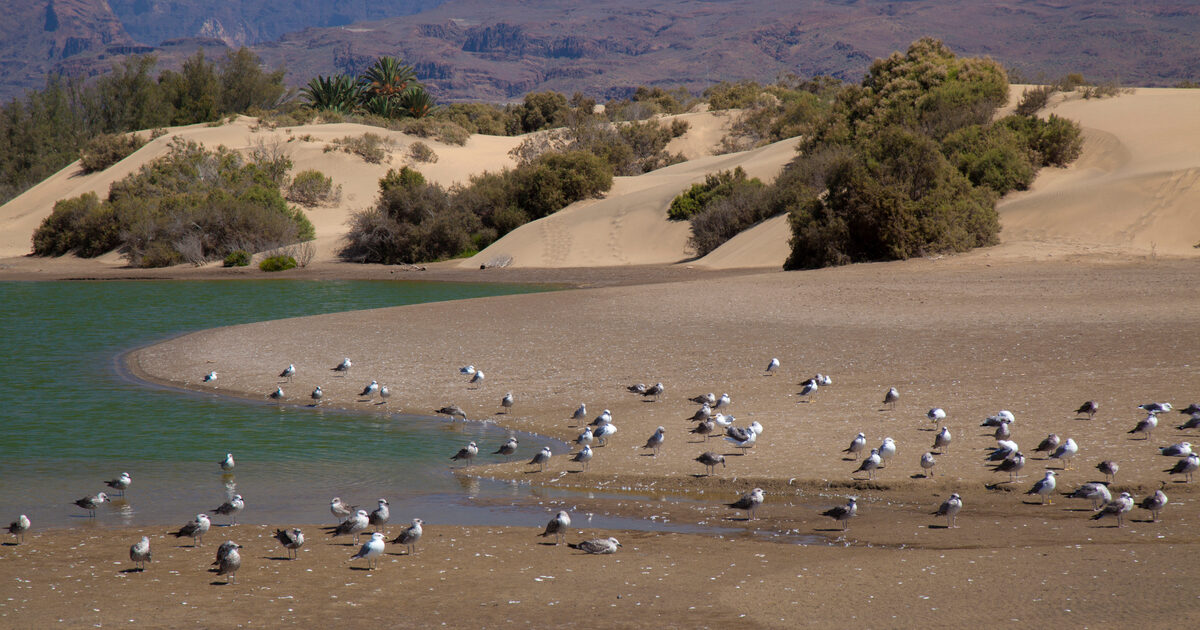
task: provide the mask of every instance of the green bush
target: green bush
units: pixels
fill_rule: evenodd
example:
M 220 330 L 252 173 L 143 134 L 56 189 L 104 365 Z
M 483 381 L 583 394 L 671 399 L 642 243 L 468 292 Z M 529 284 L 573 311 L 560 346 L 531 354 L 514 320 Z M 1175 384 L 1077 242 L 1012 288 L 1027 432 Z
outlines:
M 398 126 L 398 130 L 406 134 L 426 138 L 431 138 L 443 143 L 464 146 L 469 139 L 472 132 L 452 120 L 446 120 L 439 117 L 422 117 L 424 118 L 405 119 Z
M 733 169 L 705 175 L 705 182 L 694 184 L 686 191 L 675 197 L 668 210 L 668 218 L 674 220 L 686 220 L 704 210 L 710 203 L 733 194 L 736 189 L 747 186 L 757 188 L 762 188 L 762 182 L 756 178 L 748 178 L 740 166 Z
M 95 257 L 118 248 L 121 242 L 119 235 L 121 224 L 114 215 L 111 208 L 103 205 L 95 193 L 86 193 L 82 196 L 58 201 L 52 212 L 35 231 L 33 236 L 34 256 L 57 256 L 73 252 L 82 258 Z
M 86 143 L 80 151 L 80 166 L 84 173 L 89 173 L 101 171 L 130 155 L 142 147 L 146 143 L 135 134 L 101 134 L 94 137 Z
M 691 232 L 688 243 L 698 257 L 706 255 L 739 233 L 770 216 L 771 205 L 766 202 L 764 189 L 760 186 L 742 186 L 731 189 L 729 194 L 711 199 L 700 212 L 691 217 L 690 222 Z
M 1053 94 L 1058 91 L 1057 86 L 1038 86 L 1031 89 L 1026 89 L 1023 93 L 1015 109 L 1016 114 L 1024 116 L 1030 116 L 1034 115 L 1046 105 Z
M 281 256 L 265 257 L 259 264 L 260 270 L 266 272 L 274 272 L 287 270 L 297 267 L 297 262 L 293 256 Z
M 243 250 L 236 250 L 226 255 L 223 261 L 223 267 L 241 267 L 249 265 L 251 258 L 250 254 Z
M 412 143 L 409 147 L 409 154 L 412 159 L 417 162 L 434 163 L 438 162 L 438 157 L 435 151 L 426 144 L 420 141 Z
M 334 140 L 332 145 L 326 148 L 327 151 L 337 147 L 349 154 L 357 155 L 369 163 L 378 164 L 388 158 L 387 147 L 390 143 L 387 139 L 380 135 L 368 132 L 358 136 L 348 136 Z
M 703 94 L 709 103 L 710 109 L 715 110 L 738 109 L 750 107 L 759 103 L 764 93 L 762 86 L 752 81 L 744 81 L 739 83 L 722 82 L 705 90 Z
M 951 163 L 976 186 L 985 186 L 1002 195 L 1012 190 L 1025 190 L 1032 182 L 1037 171 L 1034 161 L 1034 155 L 1025 139 L 1011 128 L 1004 125 L 971 125 L 951 133 L 943 141 L 942 150 Z
M 335 191 L 331 177 L 326 176 L 320 171 L 311 169 L 297 173 L 288 185 L 286 197 L 289 201 L 308 207 L 312 207 L 329 202 L 335 198 Z
M 394 188 L 405 189 L 414 189 L 425 184 L 426 180 L 422 174 L 414 169 L 404 166 L 398 171 L 394 169 L 389 169 L 386 175 L 379 180 L 379 187 L 381 192 L 386 192 L 390 189 Z

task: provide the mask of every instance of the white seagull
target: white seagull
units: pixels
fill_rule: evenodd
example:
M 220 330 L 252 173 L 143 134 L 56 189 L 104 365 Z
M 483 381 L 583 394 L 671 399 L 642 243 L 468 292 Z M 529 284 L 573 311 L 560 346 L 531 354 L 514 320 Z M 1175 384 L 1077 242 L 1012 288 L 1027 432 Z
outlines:
M 93 496 L 85 497 L 77 500 L 73 503 L 79 507 L 89 511 L 89 516 L 93 518 L 95 517 L 95 513 L 98 506 L 108 501 L 108 494 L 101 492 Z
M 576 444 L 581 446 L 591 444 L 594 439 L 592 429 L 585 427 L 574 441 Z
M 896 446 L 892 437 L 885 437 L 882 443 L 878 449 L 878 454 L 880 461 L 880 467 L 886 467 L 886 463 L 896 455 Z
M 941 452 L 948 452 L 948 447 L 952 439 L 951 433 L 946 426 L 943 426 L 935 438 L 932 448 L 937 449 Z
M 766 375 L 772 375 L 778 370 L 780 366 L 780 362 L 778 358 L 772 358 L 768 364 L 766 368 Z
M 237 515 L 245 508 L 244 500 L 240 494 L 235 494 L 233 498 L 214 509 L 208 512 L 219 515 L 229 516 L 231 521 L 230 525 L 237 525 Z
M 581 463 L 581 471 L 588 471 L 589 463 L 593 457 L 593 452 L 590 446 L 585 445 L 582 450 L 576 453 L 571 459 L 571 461 Z
M 386 404 L 391 394 L 389 387 L 385 385 L 381 385 L 379 393 L 381 400 L 381 404 Z
M 389 502 L 382 498 L 377 501 L 377 508 L 368 515 L 368 521 L 369 525 L 374 526 L 385 531 L 385 526 L 390 517 Z
M 545 471 L 548 464 L 552 456 L 551 450 L 548 446 L 544 446 L 528 463 L 530 465 L 535 465 L 539 466 L 539 471 Z
M 219 377 L 216 371 L 211 371 L 203 377 L 203 382 L 207 383 L 214 381 Z
M 357 543 L 359 538 L 359 534 L 367 529 L 370 525 L 368 512 L 359 508 L 356 513 L 348 518 L 337 526 L 325 528 L 328 534 L 335 537 L 342 535 L 353 535 L 353 543 Z
M 933 469 L 936 463 L 932 452 L 925 452 L 920 459 L 920 465 L 922 469 L 926 471 L 927 476 L 931 479 L 934 474 Z
M 1026 495 L 1039 494 L 1042 498 L 1042 505 L 1048 502 L 1052 504 L 1052 495 L 1056 486 L 1056 471 L 1049 470 L 1045 472 L 1043 479 L 1036 482 L 1030 490 L 1026 492 Z
M 178 530 L 170 533 L 177 538 L 189 537 L 193 539 L 193 546 L 198 546 L 202 545 L 202 538 L 204 534 L 208 532 L 211 526 L 211 522 L 207 514 L 202 513 L 196 515 L 195 519 L 187 523 Z
M 1103 483 L 1089 482 L 1082 485 L 1073 492 L 1066 495 L 1068 498 L 1085 499 L 1092 501 L 1094 511 L 1100 509 L 1107 503 L 1112 500 L 1112 496 L 1107 486 Z
M 934 423 L 938 423 L 946 418 L 946 412 L 941 408 L 931 408 L 926 414 L 927 419 Z
M 1156 413 L 1150 412 L 1145 419 L 1142 420 L 1132 429 L 1127 433 L 1132 434 L 1141 433 L 1145 435 L 1145 439 L 1150 440 L 1153 430 L 1157 427 L 1158 421 Z
M 512 408 L 514 404 L 514 399 L 513 394 L 510 390 L 501 400 L 501 405 L 505 413 L 507 414 L 508 410 Z
M 227 453 L 225 457 L 219 464 L 220 468 L 224 471 L 228 472 L 234 469 L 236 464 L 233 457 L 231 453 Z
M 468 365 L 459 368 L 460 374 L 467 376 L 473 376 L 477 371 L 474 365 Z
M 290 382 L 291 382 L 296 372 L 294 364 L 289 364 L 279 375 L 280 378 L 286 378 Z
M 714 409 L 718 411 L 722 411 L 727 410 L 731 403 L 731 399 L 728 393 L 723 393 L 719 399 L 718 399 Z
M 105 482 L 106 486 L 115 490 L 119 493 L 119 496 L 124 496 L 125 490 L 130 487 L 132 480 L 128 472 L 122 472 L 118 478 L 111 480 Z
M 331 369 L 331 371 L 340 372 L 342 376 L 346 376 L 352 367 L 352 362 L 347 356 L 343 361 Z
M 1165 447 L 1159 447 L 1160 454 L 1165 456 L 1184 457 L 1188 456 L 1193 452 L 1190 442 L 1185 441 Z
M 367 563 L 367 569 L 378 568 L 378 557 L 382 555 L 385 547 L 384 534 L 380 532 L 375 532 L 371 534 L 371 539 L 364 543 L 356 554 L 351 557 L 351 560 L 358 559 L 366 559 Z
M 31 528 L 31 521 L 25 514 L 21 514 L 17 520 L 9 524 L 8 531 L 17 538 L 18 543 L 23 542 L 25 538 L 25 533 Z
M 311 397 L 314 402 L 314 405 L 319 405 L 321 400 L 323 397 L 323 392 L 321 386 L 316 386 L 312 392 Z
M 617 432 L 617 427 L 611 423 L 605 423 L 596 427 L 593 431 L 593 436 L 597 441 L 599 446 L 606 446 L 608 438 Z
M 330 511 L 340 523 L 356 512 L 358 506 L 350 506 L 343 502 L 342 498 L 334 496 L 330 502 Z
M 1183 474 L 1185 477 L 1185 482 L 1190 482 L 1194 474 L 1200 467 L 1200 455 L 1193 453 L 1192 454 L 1177 461 L 1173 467 L 1163 471 L 1172 474 Z
M 379 385 L 377 381 L 373 380 L 367 385 L 366 385 L 360 394 L 360 396 L 366 397 L 370 397 L 379 390 Z
M 277 386 L 276 390 L 275 390 L 269 394 L 268 393 L 268 397 L 274 400 L 281 400 L 286 396 L 281 388 L 282 387 Z
M 1064 470 L 1069 469 L 1071 460 L 1078 452 L 1079 448 L 1075 441 L 1071 438 L 1067 438 L 1050 456 L 1051 459 L 1058 459 L 1064 461 Z
M 885 394 L 883 404 L 888 405 L 893 409 L 900 396 L 899 392 L 895 387 L 891 387 Z
M 570 419 L 576 421 L 585 419 L 587 415 L 586 403 L 581 403 L 579 407 L 575 410 Z
M 1157 522 L 1160 511 L 1168 504 L 1168 498 L 1163 491 L 1166 485 L 1167 481 L 1161 481 L 1161 486 L 1155 493 L 1144 498 L 1138 505 L 1138 506 L 1151 512 L 1152 518 L 1151 522 Z
M 510 460 L 512 455 L 516 452 L 518 445 L 518 441 L 516 437 L 512 437 L 510 436 L 493 454 L 503 455 L 508 462 Z
M 136 571 L 145 571 L 145 563 L 152 561 L 152 556 L 150 546 L 150 539 L 146 536 L 142 536 L 140 541 L 131 546 L 130 551 L 130 559 L 134 562 Z
M 478 453 L 478 448 L 475 442 L 471 440 L 468 445 L 462 448 L 454 455 L 450 459 L 454 461 L 463 460 L 468 464 Z
M 850 454 L 857 460 L 861 451 L 865 448 L 866 442 L 866 437 L 864 433 L 859 432 L 847 448 L 842 450 L 842 452 Z
M 868 479 L 873 480 L 880 465 L 880 458 L 878 454 L 878 449 L 871 449 L 869 456 L 863 460 L 859 467 L 853 473 L 868 471 Z
M 485 374 L 481 370 L 477 370 L 472 376 L 468 383 L 475 385 L 477 387 L 481 386 L 485 379 Z

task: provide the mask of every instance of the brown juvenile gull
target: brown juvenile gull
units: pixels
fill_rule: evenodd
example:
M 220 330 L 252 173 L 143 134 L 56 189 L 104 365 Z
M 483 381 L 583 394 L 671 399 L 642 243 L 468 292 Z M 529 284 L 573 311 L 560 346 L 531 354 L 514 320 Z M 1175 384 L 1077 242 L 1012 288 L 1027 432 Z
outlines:
M 688 432 L 704 437 L 705 439 L 715 433 L 715 423 L 711 420 L 703 420 Z
M 648 388 L 642 394 L 643 397 L 651 397 L 655 401 L 659 400 L 665 389 L 662 382 L 657 382 L 656 384 Z
M 292 381 L 296 371 L 294 364 L 289 364 L 279 375 L 280 378 L 286 378 L 290 382 Z
M 493 454 L 498 455 L 503 455 L 507 461 L 511 461 L 511 456 L 516 452 L 518 445 L 518 441 L 516 437 L 512 437 L 510 436 L 505 443 L 500 446 Z
M 1077 414 L 1087 414 L 1090 419 L 1094 419 L 1094 416 L 1098 410 L 1099 404 L 1093 400 L 1089 400 L 1081 405 L 1075 412 Z
M 435 413 L 440 414 L 448 415 L 452 417 L 460 417 L 464 420 L 467 420 L 467 414 L 457 405 L 447 405 L 435 410 Z
M 865 433 L 859 432 L 847 448 L 841 452 L 851 454 L 857 460 L 861 451 L 865 448 L 866 440 Z
M 478 454 L 478 448 L 475 442 L 471 441 L 466 446 L 462 448 L 454 455 L 450 459 L 454 461 L 463 460 L 469 464 L 472 459 Z
M 330 502 L 330 511 L 340 523 L 357 511 L 357 506 L 346 505 L 340 497 L 333 497 Z
M 933 515 L 938 516 L 946 516 L 948 520 L 948 527 L 956 527 L 956 516 L 962 507 L 961 497 L 957 493 L 953 493 L 947 500 L 943 502 Z
M 1200 455 L 1193 453 L 1192 454 L 1177 461 L 1173 467 L 1164 471 L 1170 474 L 1184 474 L 1186 482 L 1191 482 L 1194 473 L 1200 468 Z
M 422 524 L 423 526 L 423 520 L 419 518 L 414 518 L 409 526 L 403 528 L 400 534 L 390 542 L 394 544 L 402 544 L 406 546 L 408 555 L 415 554 L 415 548 L 423 533 Z
M 124 491 L 131 485 L 132 481 L 131 477 L 128 472 L 122 472 L 118 478 L 111 480 L 105 481 L 106 486 L 115 490 L 119 493 L 119 496 L 124 496 Z
M 724 456 L 710 451 L 706 451 L 694 459 L 705 466 L 707 475 L 711 475 L 715 473 L 715 466 L 719 463 L 724 468 L 726 464 Z
M 213 564 L 218 566 L 217 575 L 227 575 L 227 583 L 236 583 L 236 572 L 240 569 L 241 563 L 241 558 L 238 550 L 243 547 L 230 541 L 222 545 L 230 545 L 227 552 L 216 561 Z
M 1155 493 L 1144 498 L 1138 505 L 1138 506 L 1151 512 L 1152 518 L 1152 522 L 1157 522 L 1159 516 L 1159 512 L 1167 505 L 1168 499 L 1163 490 L 1166 485 L 1167 481 L 1161 481 L 1160 487 Z
M 369 540 L 363 544 L 358 552 L 350 558 L 351 560 L 358 559 L 366 559 L 367 563 L 367 569 L 378 568 L 378 557 L 382 555 L 385 547 L 384 534 L 378 532 L 374 532 Z
M 707 404 L 710 406 L 715 405 L 717 400 L 715 394 L 710 392 L 710 393 L 699 395 L 688 399 L 690 401 L 699 404 Z
M 1098 464 L 1096 468 L 1105 475 L 1106 479 L 1110 479 L 1115 482 L 1115 476 L 1120 468 L 1116 461 L 1109 460 L 1104 460 Z
M 17 538 L 18 544 L 24 541 L 26 532 L 28 531 L 31 526 L 31 521 L 25 514 L 21 514 L 17 520 L 9 524 L 8 531 Z
M 359 539 L 359 534 L 366 530 L 370 526 L 369 515 L 365 510 L 359 509 L 356 513 L 337 526 L 324 528 L 330 535 L 335 537 L 348 534 L 353 536 L 353 543 L 357 544 Z
M 548 464 L 552 456 L 551 449 L 547 446 L 545 446 L 536 454 L 531 459 L 528 463 L 530 465 L 535 465 L 539 466 L 539 471 L 545 471 Z
M 1087 499 L 1092 500 L 1093 510 L 1099 510 L 1107 503 L 1113 499 L 1111 493 L 1104 483 L 1090 482 L 1084 484 L 1071 493 L 1064 495 L 1068 498 Z
M 81 498 L 75 501 L 74 505 L 89 511 L 89 517 L 94 518 L 98 506 L 108 501 L 108 494 L 101 492 L 93 496 Z
M 657 457 L 660 449 L 665 440 L 665 427 L 659 426 L 654 433 L 647 441 L 643 447 L 644 448 L 652 449 L 654 457 Z
M 590 446 L 586 445 L 582 449 L 573 456 L 570 461 L 581 463 L 581 471 L 585 471 L 588 470 L 589 464 L 593 456 L 593 452 Z
M 764 491 L 760 488 L 754 488 L 751 492 L 743 495 L 736 501 L 726 505 L 729 507 L 735 509 L 747 510 L 748 514 L 747 520 L 753 520 L 757 509 L 764 502 Z
M 1045 473 L 1044 478 L 1035 483 L 1031 489 L 1025 495 L 1041 495 L 1043 505 L 1048 502 L 1052 504 L 1052 494 L 1056 486 L 1056 472 L 1048 469 Z
M 996 466 L 992 468 L 993 472 L 1004 472 L 1008 473 L 1010 477 L 1010 481 L 1016 481 L 1018 473 L 1024 466 L 1026 462 L 1026 458 L 1021 452 L 1017 451 L 1012 454 L 1009 458 L 1003 460 Z
M 142 536 L 140 541 L 131 546 L 130 551 L 130 559 L 135 563 L 135 569 L 141 571 L 145 571 L 145 563 L 152 561 L 152 557 L 149 538 L 146 536 Z
M 829 517 L 841 523 L 843 532 L 848 529 L 848 521 L 857 515 L 857 505 L 855 497 L 850 497 L 845 506 L 839 506 L 826 510 L 820 515 Z
M 704 403 L 699 410 L 698 410 L 688 419 L 691 421 L 702 422 L 712 417 L 713 411 L 708 403 Z
M 620 542 L 614 537 L 610 537 L 606 539 L 594 539 L 581 542 L 568 544 L 571 548 L 580 550 L 590 554 L 614 554 L 618 548 L 622 546 Z
M 233 498 L 214 509 L 209 511 L 211 513 L 230 517 L 230 525 L 237 525 L 237 515 L 245 508 L 244 500 L 240 494 L 236 494 Z
M 289 559 L 298 558 L 298 549 L 303 546 L 305 540 L 302 531 L 298 528 L 294 528 L 289 530 L 281 529 L 277 529 L 274 536 L 287 550 Z
M 888 405 L 893 409 L 900 396 L 899 392 L 895 387 L 891 387 L 885 394 L 883 404 Z
M 1103 509 L 1091 517 L 1092 520 L 1098 520 L 1107 516 L 1115 516 L 1117 519 L 1117 527 L 1123 526 L 1123 518 L 1125 514 L 1131 511 L 1134 505 L 1134 501 L 1128 492 L 1122 492 L 1120 496 L 1106 504 Z
M 569 515 L 566 511 L 559 511 L 554 518 L 551 519 L 546 526 L 545 530 L 540 537 L 555 536 L 555 547 L 561 543 L 565 542 L 565 537 L 569 529 L 571 522 Z
M 207 514 L 202 513 L 196 515 L 195 519 L 187 523 L 178 530 L 172 533 L 176 538 L 191 537 L 193 540 L 193 546 L 198 546 L 202 545 L 202 538 L 204 534 L 208 532 L 211 526 L 211 522 Z
M 1056 433 L 1052 433 L 1043 439 L 1035 449 L 1035 452 L 1050 454 L 1057 450 L 1061 442 L 1061 438 Z

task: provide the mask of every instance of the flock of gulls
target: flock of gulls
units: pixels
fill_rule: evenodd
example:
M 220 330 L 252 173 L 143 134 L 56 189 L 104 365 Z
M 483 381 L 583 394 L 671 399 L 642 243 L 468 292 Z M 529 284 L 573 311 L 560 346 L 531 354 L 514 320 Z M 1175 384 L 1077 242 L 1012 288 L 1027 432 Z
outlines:
M 1109 487 L 1115 480 L 1121 465 L 1111 459 L 1099 462 L 1095 468 L 1105 476 L 1105 481 L 1089 481 L 1068 492 L 1059 489 L 1059 473 L 1070 470 L 1082 447 L 1073 437 L 1050 433 L 1031 452 L 1061 463 L 1058 470 L 1048 469 L 1023 494 L 1036 497 L 1040 504 L 1052 504 L 1055 494 L 1091 501 L 1094 521 L 1112 517 L 1120 528 L 1134 507 L 1148 511 L 1155 523 L 1169 501 L 1164 491 L 1168 481 L 1162 480 L 1159 489 L 1138 501 L 1127 491 L 1114 496 Z M 338 524 L 323 529 L 329 537 L 351 536 L 355 546 L 364 533 L 368 538 L 348 560 L 364 560 L 367 569 L 376 569 L 387 544 L 402 545 L 410 555 L 423 535 L 423 519 L 415 518 L 389 541 L 385 530 L 390 518 L 389 502 L 381 498 L 370 512 L 333 497 L 329 507 Z M 730 395 L 707 393 L 687 399 L 700 407 L 687 419 L 695 424 L 688 432 L 706 442 L 718 436 L 743 455 L 752 451 L 764 429 L 757 420 L 741 427 L 729 412 L 732 402 Z M 985 462 L 993 472 L 1008 474 L 1008 480 L 988 487 L 1017 483 L 1029 459 L 1013 439 L 1014 414 L 1006 409 L 984 419 L 980 426 L 992 431 L 997 444 L 985 454 Z M 565 458 L 585 472 L 596 454 L 618 432 L 609 408 L 592 418 L 583 402 L 567 418 L 583 428 L 573 442 L 580 448 Z M 895 459 L 899 449 L 893 437 L 885 437 L 878 446 L 868 449 L 866 433 L 859 432 L 841 452 L 859 463 L 850 473 L 853 479 L 871 481 Z M 169 535 L 191 539 L 193 547 L 200 546 L 213 525 L 210 515 L 227 518 L 231 527 L 247 505 L 241 495 L 231 494 L 225 504 L 199 514 Z M 1157 448 L 1160 455 L 1177 459 L 1164 472 L 1189 484 L 1200 467 L 1200 450 L 1185 441 Z M 218 548 L 212 571 L 234 583 L 242 562 L 239 543 L 226 541 Z M 1150 441 L 1162 415 L 1174 411 L 1171 403 L 1153 402 L 1136 407 L 1146 415 L 1127 432 Z M 923 477 L 933 478 L 939 455 L 948 452 L 953 438 L 947 425 L 936 431 L 931 448 L 918 458 Z M 725 506 L 746 512 L 746 520 L 754 520 L 766 497 L 763 488 L 754 488 Z M 559 510 L 539 536 L 554 538 L 556 546 L 565 543 L 571 523 L 569 512 Z M 845 530 L 859 511 L 857 497 L 849 496 L 846 503 L 826 510 L 819 514 L 834 520 Z M 589 554 L 613 554 L 622 546 L 615 537 L 584 540 L 568 546 Z M 300 528 L 277 529 L 274 536 L 294 560 L 306 539 Z M 809 403 L 821 388 L 833 385 L 830 375 L 818 374 L 799 383 L 798 403 Z M 947 519 L 947 527 L 957 527 L 956 518 L 965 505 L 959 493 L 951 493 L 932 514 Z M 726 455 L 707 449 L 695 458 L 708 476 L 727 466 Z M 628 386 L 627 391 L 653 403 L 663 399 L 666 389 L 662 381 L 649 386 L 641 383 Z M 152 558 L 149 538 L 144 536 L 128 552 L 136 570 L 143 570 Z M 94 518 L 98 507 L 110 499 L 106 491 L 78 499 L 73 503 Z M 642 446 L 655 458 L 666 443 L 666 427 L 658 426 Z M 471 441 L 448 458 L 467 466 L 481 453 L 478 443 Z M 134 481 L 127 471 L 103 483 L 112 492 L 122 497 Z M 391 394 L 387 386 L 372 379 L 359 395 L 368 400 L 378 395 L 383 405 Z M 1200 428 L 1200 405 L 1194 404 L 1178 411 L 1189 418 L 1176 429 L 1183 430 Z M 21 514 L 7 529 L 21 544 L 32 524 L 27 515 Z M 484 373 L 471 364 L 457 370 L 474 389 L 483 386 Z M 554 455 L 547 445 L 534 454 L 527 464 L 545 472 Z M 510 437 L 492 453 L 510 462 L 520 446 L 516 437 Z M 935 427 L 946 421 L 947 411 L 935 406 L 924 415 Z M 467 414 L 456 404 L 439 408 L 434 413 L 467 420 Z M 881 404 L 894 409 L 902 394 L 894 386 L 885 392 Z M 1086 401 L 1074 413 L 1093 419 L 1099 408 L 1097 401 Z M 217 465 L 230 478 L 237 463 L 229 452 Z M 510 390 L 500 400 L 500 413 L 509 413 L 517 400 Z M 348 376 L 353 363 L 347 358 L 329 370 L 342 377 Z M 781 366 L 779 358 L 772 358 L 765 369 L 765 376 L 776 376 Z M 278 376 L 291 383 L 298 369 L 291 363 Z M 319 385 L 310 394 L 314 406 L 322 403 L 323 391 Z M 280 384 L 267 397 L 276 400 L 286 399 Z M 202 379 L 209 384 L 219 377 L 213 370 Z

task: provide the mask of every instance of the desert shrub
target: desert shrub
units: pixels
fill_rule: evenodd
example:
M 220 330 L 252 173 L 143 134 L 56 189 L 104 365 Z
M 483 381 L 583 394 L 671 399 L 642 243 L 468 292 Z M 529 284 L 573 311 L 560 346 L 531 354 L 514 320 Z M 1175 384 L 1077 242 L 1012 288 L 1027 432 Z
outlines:
M 130 155 L 143 146 L 145 142 L 135 134 L 101 134 L 94 137 L 86 143 L 80 151 L 80 166 L 84 173 L 89 173 L 101 171 Z
M 702 210 L 690 218 L 691 232 L 688 243 L 697 256 L 703 256 L 711 252 L 738 234 L 771 215 L 771 206 L 764 200 L 765 192 L 762 186 L 744 185 L 730 190 L 729 194 L 711 199 Z
M 1016 114 L 1024 116 L 1032 116 L 1042 109 L 1046 105 L 1053 94 L 1058 91 L 1057 86 L 1049 85 L 1051 86 L 1038 86 L 1031 89 L 1024 90 L 1020 99 L 1015 109 Z
M 73 252 L 82 257 L 94 257 L 117 248 L 120 244 L 119 235 L 120 226 L 114 219 L 111 209 L 104 206 L 95 193 L 87 193 L 82 196 L 58 201 L 52 212 L 35 231 L 33 237 L 33 254 L 39 256 L 57 256 Z
M 318 205 L 331 202 L 340 196 L 340 186 L 335 189 L 331 178 L 319 171 L 310 169 L 297 173 L 288 184 L 286 196 L 287 200 L 308 207 L 314 207 Z
M 268 143 L 261 139 L 257 139 L 252 145 L 246 160 L 257 169 L 263 173 L 277 186 L 283 186 L 287 179 L 287 175 L 294 165 L 292 160 L 285 149 L 283 143 L 276 141 Z
M 226 255 L 223 261 L 223 267 L 240 267 L 249 265 L 251 257 L 249 253 L 243 250 L 236 250 Z
M 434 115 L 433 120 L 445 121 L 457 125 L 470 134 L 480 134 L 498 136 L 502 136 L 506 134 L 507 121 L 511 116 L 504 108 L 496 105 L 484 103 L 454 103 L 443 107 Z
M 737 190 L 744 187 L 762 188 L 762 182 L 756 178 L 748 178 L 744 170 L 739 165 L 736 169 L 707 174 L 704 182 L 693 184 L 688 190 L 674 198 L 668 210 L 668 218 L 674 220 L 685 220 L 705 210 L 707 206 L 716 200 L 731 196 Z
M 388 140 L 382 136 L 370 132 L 357 136 L 348 136 L 334 140 L 332 145 L 326 148 L 326 152 L 338 148 L 349 154 L 357 155 L 369 163 L 378 164 L 384 162 L 388 157 L 387 147 L 391 144 Z
M 297 262 L 294 257 L 282 255 L 278 256 L 265 257 L 259 264 L 259 270 L 266 272 L 276 272 L 296 268 Z
M 431 138 L 440 142 L 461 146 L 466 144 L 472 132 L 452 120 L 447 120 L 437 117 L 403 119 L 396 127 L 400 131 L 406 134 L 426 138 Z
M 571 151 L 564 153 L 550 153 L 542 156 L 532 163 L 514 171 L 516 205 L 526 212 L 534 219 L 546 216 L 571 203 L 597 194 L 611 188 L 613 173 L 611 166 L 595 155 L 584 151 Z
M 420 172 L 405 166 L 398 170 L 389 169 L 385 176 L 380 179 L 378 183 L 380 191 L 385 192 L 392 188 L 407 189 L 413 189 L 426 183 L 424 176 Z
M 1082 131 L 1076 122 L 1051 114 L 1046 120 L 1037 117 L 1009 116 L 1001 119 L 997 124 L 1011 129 L 1021 137 L 1034 156 L 1033 161 L 1036 166 L 1064 166 L 1077 159 L 1082 150 Z
M 818 93 L 802 89 L 791 89 L 776 85 L 768 88 L 771 99 L 763 99 L 750 107 L 733 121 L 727 134 L 722 139 L 718 152 L 725 153 L 746 150 L 809 133 L 813 126 L 827 114 L 831 103 L 831 96 L 826 93 Z
M 704 91 L 703 95 L 707 99 L 712 110 L 740 109 L 749 107 L 758 103 L 764 94 L 762 86 L 752 81 L 744 81 L 735 83 L 723 82 L 710 87 Z
M 512 116 L 506 122 L 506 132 L 510 135 L 515 135 L 537 131 L 543 129 L 561 126 L 566 123 L 567 116 L 571 112 L 566 95 L 550 91 L 543 92 L 526 94 L 523 103 L 514 107 L 512 111 Z
M 449 193 L 436 184 L 423 183 L 410 188 L 395 186 L 382 190 L 375 207 L 352 216 L 347 246 L 339 253 L 343 258 L 352 261 L 391 264 L 412 263 L 454 257 L 472 245 L 471 233 L 480 229 L 479 219 L 469 212 L 452 204 Z
M 971 125 L 951 133 L 943 140 L 942 150 L 951 163 L 976 186 L 985 186 L 1002 195 L 1012 190 L 1025 190 L 1033 181 L 1037 168 L 1034 162 L 1035 156 L 1025 139 L 1010 127 L 1003 125 Z
M 438 157 L 435 151 L 426 144 L 420 141 L 412 143 L 409 147 L 409 154 L 412 159 L 417 162 L 434 163 L 438 162 Z

